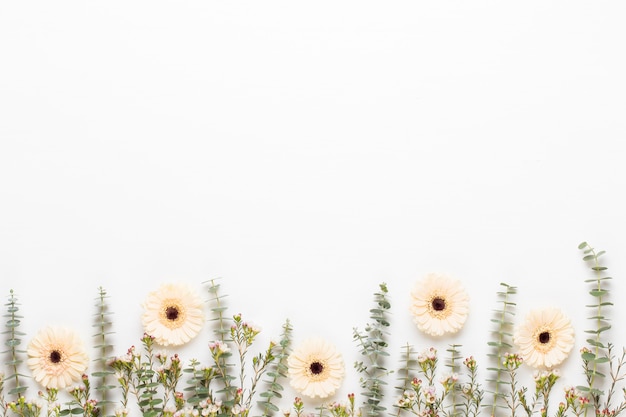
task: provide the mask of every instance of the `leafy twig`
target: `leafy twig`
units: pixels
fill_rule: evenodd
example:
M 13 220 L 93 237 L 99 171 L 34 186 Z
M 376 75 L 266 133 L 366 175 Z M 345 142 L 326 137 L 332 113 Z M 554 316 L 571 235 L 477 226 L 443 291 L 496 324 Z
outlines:
M 365 413 L 369 416 L 377 416 L 386 409 L 381 403 L 384 397 L 383 387 L 387 384 L 384 378 L 390 373 L 383 365 L 384 357 L 390 356 L 385 349 L 389 346 L 385 339 L 388 333 L 387 328 L 390 324 L 386 317 L 391 305 L 387 298 L 388 288 L 383 282 L 380 286 L 380 291 L 374 294 L 376 307 L 370 310 L 372 322 L 366 325 L 364 333 L 355 328 L 353 332 L 353 338 L 360 347 L 361 354 L 367 358 L 367 365 L 363 361 L 354 363 L 355 369 L 361 374 L 360 385 L 364 390 L 363 394 L 367 399 L 364 403 Z

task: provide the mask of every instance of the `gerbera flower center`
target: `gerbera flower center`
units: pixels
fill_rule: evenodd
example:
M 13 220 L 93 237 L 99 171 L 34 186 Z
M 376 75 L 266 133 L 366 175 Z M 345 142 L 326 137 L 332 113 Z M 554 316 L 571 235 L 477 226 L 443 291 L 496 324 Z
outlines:
M 428 309 L 430 316 L 440 320 L 445 319 L 450 315 L 451 311 L 448 305 L 445 297 L 438 295 L 433 295 L 430 299 L 428 305 Z
M 324 368 L 323 364 L 317 361 L 311 363 L 309 368 L 311 372 L 313 375 L 317 375 L 321 374 L 324 370 Z
M 315 382 L 325 381 L 330 375 L 328 371 L 328 366 L 327 362 L 317 357 L 313 357 L 308 360 L 306 366 L 304 370 L 309 380 Z
M 431 303 L 432 307 L 435 311 L 441 311 L 445 309 L 446 308 L 446 304 L 444 299 L 437 297 L 433 299 Z
M 179 302 L 176 300 L 170 299 L 168 300 L 164 300 L 162 304 L 162 309 L 160 315 L 159 322 L 164 326 L 170 329 L 176 329 L 184 326 L 186 321 L 187 315 L 185 307 Z
M 546 331 L 539 333 L 538 339 L 540 343 L 545 344 L 549 342 L 551 338 L 550 333 Z
M 553 329 L 546 326 L 542 326 L 534 332 L 534 338 L 535 342 L 533 343 L 535 350 L 543 354 L 549 352 L 555 347 L 555 343 L 556 339 L 552 333 Z
M 50 362 L 56 364 L 61 362 L 62 358 L 62 354 L 58 350 L 54 350 L 50 352 L 49 357 Z
M 175 321 L 178 319 L 179 315 L 179 310 L 175 306 L 171 306 L 166 308 L 166 312 L 165 312 L 167 319 L 171 321 Z

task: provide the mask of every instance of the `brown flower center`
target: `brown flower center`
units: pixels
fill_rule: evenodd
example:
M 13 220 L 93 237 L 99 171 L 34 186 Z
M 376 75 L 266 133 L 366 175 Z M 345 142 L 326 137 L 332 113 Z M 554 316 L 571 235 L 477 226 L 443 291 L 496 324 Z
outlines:
M 546 331 L 542 332 L 541 332 L 538 337 L 538 341 L 543 344 L 549 343 L 551 338 L 550 333 Z
M 185 307 L 176 299 L 169 299 L 163 301 L 162 308 L 159 319 L 160 323 L 164 326 L 170 329 L 174 329 L 179 328 L 185 324 L 187 319 Z
M 440 320 L 445 319 L 450 315 L 451 311 L 445 297 L 440 295 L 436 294 L 432 295 L 428 304 L 428 309 L 430 316 Z
M 313 362 L 312 362 L 309 367 L 310 370 L 313 375 L 317 375 L 321 374 L 324 370 L 324 368 L 323 364 L 317 361 Z
M 61 353 L 57 350 L 52 350 L 54 351 L 50 352 L 49 357 L 50 362 L 56 364 L 62 361 L 62 357 Z
M 533 344 L 534 349 L 540 353 L 545 354 L 553 349 L 556 343 L 556 339 L 553 334 L 551 328 L 547 326 L 543 326 L 537 329 L 534 333 L 534 338 L 535 342 Z
M 441 311 L 445 310 L 446 306 L 446 303 L 444 299 L 437 297 L 435 297 L 431 302 L 431 303 L 433 310 L 437 311 Z
M 176 321 L 178 319 L 179 315 L 179 311 L 177 307 L 173 306 L 170 306 L 166 308 L 165 314 L 168 320 L 172 321 Z

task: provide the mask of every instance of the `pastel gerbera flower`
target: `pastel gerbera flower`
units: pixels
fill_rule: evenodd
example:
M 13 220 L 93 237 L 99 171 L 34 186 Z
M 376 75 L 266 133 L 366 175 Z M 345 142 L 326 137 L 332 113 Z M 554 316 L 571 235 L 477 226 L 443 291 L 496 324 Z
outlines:
M 337 350 L 334 345 L 322 339 L 315 338 L 306 340 L 299 345 L 290 355 L 288 359 L 288 371 L 290 378 L 290 384 L 294 389 L 303 395 L 313 398 L 317 397 L 324 398 L 334 394 L 341 384 L 344 374 L 344 363 L 341 355 Z
M 446 333 L 455 333 L 463 327 L 467 317 L 469 306 L 469 296 L 459 281 L 446 275 L 431 273 L 422 280 L 416 283 L 411 293 L 412 299 L 410 309 L 414 316 L 414 320 L 420 330 L 430 335 L 440 336 Z
M 544 367 L 552 368 L 565 360 L 574 345 L 574 330 L 569 319 L 557 308 L 546 308 L 531 311 L 525 318 L 524 322 L 516 329 L 514 336 L 514 342 L 518 347 L 525 363 L 534 368 Z
M 27 348 L 27 363 L 35 380 L 46 388 L 62 389 L 82 380 L 82 376 L 88 367 L 88 357 L 83 344 L 77 333 L 67 328 L 46 327 L 38 332 L 36 336 L 32 339 Z
M 164 284 L 157 290 L 150 293 L 143 304 L 144 310 L 142 320 L 145 332 L 154 338 L 155 342 L 163 346 L 177 346 L 188 342 L 198 335 L 204 323 L 205 318 L 200 297 L 187 286 L 180 284 Z

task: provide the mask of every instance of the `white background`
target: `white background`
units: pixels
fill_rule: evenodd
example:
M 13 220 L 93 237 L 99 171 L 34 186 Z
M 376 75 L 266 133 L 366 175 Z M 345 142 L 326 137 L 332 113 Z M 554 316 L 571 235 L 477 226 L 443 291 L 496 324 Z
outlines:
M 357 389 L 352 363 L 358 356 L 351 329 L 365 326 L 378 282 L 388 282 L 393 307 L 391 347 L 394 356 L 407 341 L 420 349 L 457 343 L 483 361 L 500 281 L 519 288 L 517 321 L 532 307 L 558 305 L 572 318 L 580 349 L 588 323 L 586 278 L 591 276 L 576 247 L 583 239 L 606 251 L 613 294 L 624 294 L 626 267 L 625 185 L 626 81 L 626 3 L 615 1 L 583 1 L 294 2 L 131 1 L 7 2 L 0 4 L 0 274 L 4 296 L 13 288 L 20 299 L 26 340 L 47 323 L 76 327 L 90 344 L 91 316 L 98 286 L 107 288 L 114 313 L 117 350 L 120 355 L 141 336 L 140 305 L 146 294 L 163 282 L 188 282 L 201 289 L 203 280 L 220 277 L 232 310 L 263 327 L 265 340 L 278 335 L 285 317 L 294 324 L 294 342 L 317 335 L 335 342 L 345 356 L 348 378 L 337 398 Z M 471 296 L 471 311 L 465 328 L 453 338 L 431 339 L 417 332 L 408 312 L 408 293 L 414 282 L 433 270 L 460 278 Z M 206 358 L 209 330 L 183 350 L 186 357 Z M 569 384 L 582 383 L 576 353 L 567 363 Z M 622 297 L 614 297 L 616 324 L 625 313 Z M 626 343 L 623 330 L 611 333 L 618 347 Z

